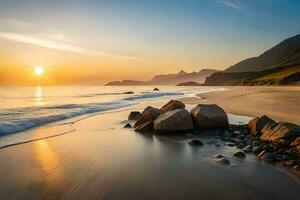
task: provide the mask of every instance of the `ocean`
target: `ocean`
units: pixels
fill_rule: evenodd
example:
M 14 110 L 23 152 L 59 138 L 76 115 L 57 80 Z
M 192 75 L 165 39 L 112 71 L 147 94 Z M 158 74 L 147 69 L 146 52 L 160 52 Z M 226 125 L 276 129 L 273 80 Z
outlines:
M 95 86 L 77 86 L 43 87 L 39 86 L 37 87 L 0 87 L 0 136 L 2 136 L 26 130 L 38 126 L 83 115 L 117 109 L 133 105 L 145 100 L 155 99 L 164 97 L 195 96 L 196 93 L 219 90 L 223 88 L 211 87 L 172 87 L 164 86 L 160 87 L 160 91 L 153 91 L 153 86 L 130 86 L 126 87 Z

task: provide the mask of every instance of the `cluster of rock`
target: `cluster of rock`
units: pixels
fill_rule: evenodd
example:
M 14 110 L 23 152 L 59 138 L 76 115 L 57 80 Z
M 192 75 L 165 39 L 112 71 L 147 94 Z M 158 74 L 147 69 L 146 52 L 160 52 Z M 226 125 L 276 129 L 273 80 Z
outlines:
M 179 101 L 171 100 L 165 105 L 159 109 L 148 106 L 142 113 L 134 112 L 130 113 L 128 120 L 137 120 L 134 125 L 135 130 L 138 132 L 154 132 L 158 133 L 175 132 L 184 132 L 194 130 L 202 130 L 212 128 L 223 128 L 228 127 L 228 119 L 227 115 L 224 110 L 215 104 L 211 105 L 200 104 L 193 108 L 190 112 L 185 109 L 185 104 Z
M 224 141 L 226 145 L 231 146 L 241 149 L 232 156 L 239 158 L 245 158 L 246 153 L 252 153 L 257 155 L 263 160 L 271 162 L 282 162 L 286 165 L 299 170 L 300 164 L 300 126 L 285 122 L 278 123 L 266 116 L 253 118 L 247 125 L 233 125 L 228 123 L 228 118 L 226 112 L 221 108 L 214 104 L 208 105 L 204 104 L 200 104 L 194 107 L 190 112 L 185 109 L 185 104 L 179 101 L 172 100 L 159 109 L 149 106 L 141 113 L 137 111 L 131 112 L 127 119 L 135 121 L 134 125 L 135 131 L 143 133 L 185 133 L 190 132 L 185 136 L 196 134 L 200 134 L 219 138 Z M 190 140 L 189 145 L 204 145 L 200 140 Z M 217 160 L 224 164 L 229 163 L 223 156 Z M 131 125 L 126 126 L 130 127 Z
M 250 134 L 252 140 L 256 141 L 256 143 L 260 144 L 256 149 L 256 153 L 265 160 L 273 162 L 276 161 L 287 161 L 286 164 L 294 167 L 299 168 L 300 164 L 300 126 L 291 123 L 285 122 L 276 122 L 267 116 L 265 115 L 261 117 L 257 117 L 253 119 L 248 123 L 248 127 Z

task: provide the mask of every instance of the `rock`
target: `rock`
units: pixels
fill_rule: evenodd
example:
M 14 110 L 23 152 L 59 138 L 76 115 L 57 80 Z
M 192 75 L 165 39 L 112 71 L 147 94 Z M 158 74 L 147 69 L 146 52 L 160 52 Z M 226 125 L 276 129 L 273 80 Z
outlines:
M 153 90 L 154 91 L 159 91 L 159 89 L 155 87 Z
M 221 159 L 217 159 L 217 163 L 218 162 L 225 165 L 229 165 L 230 163 L 230 161 L 228 159 L 224 158 L 219 158 Z
M 128 117 L 128 120 L 139 120 L 141 118 L 142 114 L 140 112 L 136 111 L 132 111 L 132 113 L 131 111 Z
M 236 144 L 231 142 L 227 142 L 226 145 L 231 146 L 235 146 Z
M 240 151 L 239 151 L 235 153 L 234 152 L 233 156 L 239 158 L 245 158 L 246 157 L 245 153 L 244 153 Z
M 124 94 L 134 94 L 134 92 L 132 91 L 127 91 L 129 92 L 124 92 Z
M 239 131 L 234 131 L 232 132 L 236 135 L 240 135 L 242 133 Z
M 245 154 L 246 153 L 248 153 L 252 152 L 252 148 L 251 145 L 247 145 L 244 149 Z
M 220 147 L 222 146 L 218 143 L 214 145 L 216 146 L 214 147 Z
M 261 134 L 261 130 L 267 125 L 271 125 L 270 126 L 276 123 L 276 122 L 267 116 L 265 115 L 261 116 L 263 117 L 257 117 L 253 119 L 250 122 L 249 120 L 248 126 L 250 133 L 254 135 L 259 135 Z
M 275 158 L 276 154 L 272 152 L 269 152 L 265 150 L 263 150 L 259 155 L 259 157 L 265 161 L 270 162 L 274 162 L 275 160 Z
M 292 168 L 295 170 L 300 171 L 300 167 L 297 165 L 296 165 Z
M 300 137 L 298 137 L 292 141 L 290 145 L 291 148 L 295 149 L 295 150 L 299 157 L 300 157 Z
M 241 143 L 236 146 L 238 147 L 236 148 L 241 149 L 245 147 L 245 145 Z
M 241 139 L 235 138 L 234 137 L 233 141 L 235 144 L 239 144 L 243 141 Z
M 290 161 L 286 161 L 286 165 L 290 167 L 292 167 L 296 164 L 294 160 L 288 160 Z
M 183 136 L 186 138 L 193 138 L 195 136 L 191 133 L 188 133 Z
M 194 124 L 196 129 L 204 129 L 217 128 L 221 128 L 228 127 L 228 119 L 227 115 L 224 110 L 215 104 L 208 105 L 204 104 L 199 104 L 191 110 L 192 120 L 193 118 Z
M 190 114 L 187 110 L 183 109 L 175 109 L 177 110 L 172 110 L 162 114 L 155 119 L 154 122 L 154 130 L 164 132 L 164 131 L 168 132 L 181 131 L 188 131 L 193 129 L 193 124 L 192 119 Z
M 253 153 L 257 155 L 261 153 L 263 150 L 264 149 L 260 146 L 257 146 L 253 147 Z
M 189 145 L 202 146 L 203 146 L 203 143 L 199 140 L 192 140 L 188 142 Z
M 215 154 L 214 157 L 214 158 L 219 159 L 223 158 L 224 156 L 219 154 Z
M 145 123 L 140 125 L 135 128 L 135 131 L 142 133 L 149 133 L 153 131 L 153 121 L 149 121 Z
M 150 106 L 146 107 L 142 113 L 142 115 L 138 121 L 134 124 L 135 129 L 136 128 L 141 125 L 147 122 L 152 121 L 156 118 L 161 114 L 162 114 L 162 111 L 160 109 L 154 108 Z
M 128 123 L 124 125 L 124 128 L 132 128 L 131 124 Z
M 178 109 L 185 109 L 185 104 L 179 101 L 175 100 L 173 100 L 169 101 L 166 105 L 164 105 L 161 109 L 163 113 L 173 110 Z
M 291 147 L 295 147 L 300 145 L 300 137 L 295 138 L 293 141 L 292 141 L 290 145 Z
M 265 125 L 261 131 L 262 133 L 260 137 L 261 140 L 265 140 L 274 142 L 278 142 L 283 144 L 285 145 L 289 145 L 295 138 L 300 136 L 300 126 L 299 126 L 295 124 L 284 122 L 279 122 L 279 123 L 271 125 Z

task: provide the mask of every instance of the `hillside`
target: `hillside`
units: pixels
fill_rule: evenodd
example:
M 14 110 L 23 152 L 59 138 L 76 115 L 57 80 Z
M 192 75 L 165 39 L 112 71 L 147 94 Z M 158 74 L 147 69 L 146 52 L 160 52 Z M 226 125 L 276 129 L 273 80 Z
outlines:
M 262 71 L 258 72 L 248 72 L 226 73 L 216 73 L 206 78 L 204 85 L 208 86 L 223 85 L 221 86 L 232 85 L 250 85 L 248 86 L 257 85 L 300 85 L 300 66 L 293 67 L 280 67 Z
M 295 66 L 300 65 L 300 34 L 296 35 L 283 41 L 277 45 L 260 55 L 261 56 L 246 59 L 228 68 L 224 72 L 228 73 L 243 72 L 256 72 L 274 68 L 279 67 L 291 66 Z
M 193 72 L 189 73 L 184 71 L 183 70 L 178 73 L 174 74 L 170 74 L 158 75 L 154 76 L 151 80 L 147 81 L 131 81 L 133 80 L 116 81 L 110 82 L 106 84 L 107 86 L 118 85 L 177 85 L 184 82 L 193 82 L 198 83 L 200 84 L 205 82 L 206 77 L 207 77 L 214 73 L 219 72 L 218 70 L 208 69 L 203 69 L 198 72 Z

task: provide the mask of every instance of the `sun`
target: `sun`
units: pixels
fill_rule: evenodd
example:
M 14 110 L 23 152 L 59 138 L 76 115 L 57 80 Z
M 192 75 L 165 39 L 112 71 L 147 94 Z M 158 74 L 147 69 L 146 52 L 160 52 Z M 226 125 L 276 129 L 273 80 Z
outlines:
M 44 72 L 44 71 L 43 67 L 39 66 L 38 66 L 34 68 L 34 72 L 36 76 L 41 76 Z

